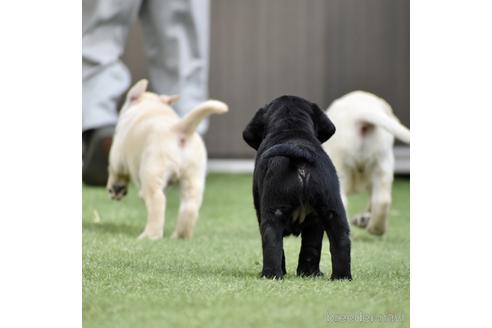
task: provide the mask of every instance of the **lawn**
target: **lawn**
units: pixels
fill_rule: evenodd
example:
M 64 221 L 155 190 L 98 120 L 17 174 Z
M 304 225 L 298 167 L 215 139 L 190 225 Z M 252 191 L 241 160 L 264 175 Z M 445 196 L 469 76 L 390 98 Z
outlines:
M 372 236 L 356 227 L 352 227 L 352 267 L 353 281 L 332 281 L 328 279 L 331 269 L 328 242 L 325 236 L 321 267 L 326 276 L 322 278 L 298 278 L 295 274 L 300 243 L 300 238 L 290 237 L 284 240 L 287 268 L 287 275 L 283 281 L 272 281 L 258 278 L 262 263 L 260 237 L 252 202 L 250 175 L 210 174 L 208 178 L 204 201 L 193 240 L 170 240 L 174 228 L 179 200 L 176 188 L 169 189 L 164 239 L 159 241 L 136 241 L 137 237 L 144 227 L 146 214 L 144 206 L 134 187 L 130 188 L 128 196 L 120 202 L 110 201 L 104 188 L 83 187 L 83 321 L 85 327 L 327 327 L 409 327 L 409 283 L 410 279 L 409 250 L 409 179 L 397 179 L 393 187 L 393 203 L 388 233 L 383 237 Z M 367 195 L 357 195 L 350 198 L 350 214 L 365 208 Z M 356 315 L 352 319 L 343 315 Z

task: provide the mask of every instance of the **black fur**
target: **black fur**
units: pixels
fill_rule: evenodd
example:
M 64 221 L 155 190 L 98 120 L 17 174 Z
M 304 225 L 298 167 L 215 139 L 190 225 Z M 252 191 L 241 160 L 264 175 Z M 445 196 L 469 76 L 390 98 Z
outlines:
M 282 96 L 259 110 L 243 132 L 243 138 L 251 147 L 257 150 L 253 183 L 253 197 L 261 233 L 263 253 L 263 262 L 262 277 L 281 279 L 286 272 L 283 248 L 283 237 L 291 234 L 300 235 L 302 239 L 297 270 L 299 276 L 322 276 L 319 266 L 323 237 L 325 230 L 329 238 L 332 263 L 332 272 L 331 279 L 351 279 L 349 226 L 341 199 L 338 178 L 333 164 L 320 145 L 335 133 L 334 125 L 316 104 L 295 96 Z M 294 220 L 303 210 L 306 214 L 304 221 Z

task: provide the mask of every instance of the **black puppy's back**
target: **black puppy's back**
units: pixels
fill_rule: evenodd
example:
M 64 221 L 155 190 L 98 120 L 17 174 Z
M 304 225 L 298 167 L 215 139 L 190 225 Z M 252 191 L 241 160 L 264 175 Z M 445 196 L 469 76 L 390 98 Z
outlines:
M 323 153 L 319 155 L 300 147 L 294 148 L 289 145 L 289 147 L 275 147 L 271 153 L 268 149 L 259 159 L 254 175 L 254 180 L 259 181 L 258 190 L 262 202 L 268 204 L 289 204 L 288 206 L 282 205 L 291 209 L 293 213 L 291 219 L 286 223 L 289 229 L 285 230 L 284 235 L 294 234 L 299 235 L 303 226 L 311 224 L 310 220 L 314 220 L 313 209 L 320 206 L 326 206 L 336 212 L 343 211 L 343 204 L 338 196 L 330 191 L 339 190 L 338 179 L 333 165 L 328 157 Z M 298 212 L 302 212 L 299 218 Z

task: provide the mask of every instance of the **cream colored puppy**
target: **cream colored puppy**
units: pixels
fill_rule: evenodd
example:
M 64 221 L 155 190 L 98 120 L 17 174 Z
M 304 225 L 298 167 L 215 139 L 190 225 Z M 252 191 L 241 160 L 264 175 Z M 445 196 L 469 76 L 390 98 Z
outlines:
M 334 101 L 328 109 L 326 113 L 336 126 L 336 134 L 322 146 L 333 161 L 340 179 L 342 199 L 347 210 L 347 195 L 357 192 L 368 191 L 370 195 L 368 211 L 357 215 L 352 220 L 353 224 L 367 229 L 370 234 L 381 235 L 385 233 L 387 226 L 387 219 L 391 202 L 391 196 L 394 168 L 394 158 L 393 149 L 394 137 L 406 143 L 410 143 L 410 131 L 400 123 L 398 119 L 393 115 L 390 105 L 384 100 L 370 93 L 362 91 L 354 91 Z
M 148 81 L 141 80 L 129 90 L 119 117 L 109 157 L 109 175 L 107 187 L 113 199 L 120 200 L 126 193 L 130 178 L 136 185 L 145 203 L 147 211 L 147 224 L 139 239 L 162 239 L 165 220 L 166 197 L 163 190 L 172 182 L 179 182 L 181 200 L 178 218 L 173 238 L 191 238 L 201 205 L 206 173 L 206 162 L 207 158 L 205 146 L 199 134 L 195 132 L 197 126 L 207 115 L 224 113 L 228 111 L 227 105 L 219 101 L 211 100 L 202 103 L 181 119 L 170 106 L 177 101 L 178 96 L 167 96 L 146 92 Z

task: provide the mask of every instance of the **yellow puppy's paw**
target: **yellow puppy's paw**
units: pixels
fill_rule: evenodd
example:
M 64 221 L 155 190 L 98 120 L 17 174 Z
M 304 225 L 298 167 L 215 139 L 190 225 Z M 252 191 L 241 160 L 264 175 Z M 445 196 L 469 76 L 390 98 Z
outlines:
M 161 232 L 149 232 L 145 231 L 136 239 L 140 240 L 144 240 L 146 239 L 153 240 L 158 240 L 163 238 L 163 233 Z
M 122 183 L 115 183 L 108 187 L 108 192 L 112 200 L 120 200 L 127 195 L 128 190 L 128 186 L 126 182 Z
M 371 234 L 380 236 L 386 233 L 386 227 L 383 225 L 378 225 L 380 226 L 372 225 L 374 226 L 369 225 L 367 228 L 367 231 Z
M 171 237 L 173 239 L 190 239 L 192 237 L 191 234 L 179 233 L 179 235 L 177 231 L 174 231 Z
M 371 218 L 371 214 L 368 212 L 364 212 L 355 215 L 352 220 L 352 224 L 358 227 L 365 228 L 367 227 Z

